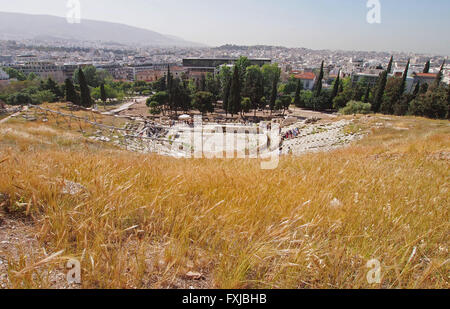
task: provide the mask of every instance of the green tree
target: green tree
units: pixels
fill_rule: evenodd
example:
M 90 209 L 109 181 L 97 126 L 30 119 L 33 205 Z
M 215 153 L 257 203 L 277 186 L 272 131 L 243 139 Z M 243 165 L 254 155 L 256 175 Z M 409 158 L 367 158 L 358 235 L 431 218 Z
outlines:
M 383 99 L 380 109 L 380 112 L 384 114 L 393 114 L 394 112 L 394 107 L 395 103 L 401 98 L 397 95 L 399 94 L 399 90 L 402 86 L 401 85 L 403 82 L 403 78 L 393 77 L 391 77 L 387 82 Z
M 220 83 L 222 102 L 223 100 L 223 110 L 224 108 L 226 114 L 228 114 L 229 110 L 229 100 L 230 92 L 232 77 L 232 73 L 229 66 L 222 66 L 219 71 L 218 78 Z
M 409 105 L 409 109 L 408 113 L 412 115 L 418 116 L 422 116 L 435 119 L 443 119 L 448 117 L 449 106 L 448 103 L 448 92 L 447 87 L 442 86 L 432 91 L 428 91 L 427 93 L 418 95 Z
M 220 82 L 218 77 L 211 73 L 207 73 L 206 75 L 205 82 L 205 91 L 212 93 L 214 97 L 214 100 L 218 100 L 220 95 Z
M 295 93 L 297 89 L 298 84 L 298 80 L 294 77 L 290 77 L 287 83 L 285 85 L 284 83 L 284 88 L 282 90 L 283 93 L 287 95 L 291 95 Z
M 288 110 L 292 102 L 292 100 L 291 96 L 287 95 L 283 95 L 280 97 L 281 109 L 283 109 L 283 115 L 285 114 L 286 110 Z
M 409 58 L 403 74 L 402 81 L 401 85 L 400 85 L 398 93 L 396 98 L 399 99 L 404 93 L 406 88 L 406 84 L 408 72 L 410 64 L 410 60 Z
M 386 70 L 381 73 L 379 78 L 374 99 L 372 106 L 374 112 L 377 113 L 380 111 L 381 106 L 383 102 L 383 99 L 387 83 L 388 71 Z
M 186 112 L 190 110 L 191 104 L 191 99 L 190 92 L 187 86 L 185 81 L 184 81 L 179 78 L 175 78 L 173 81 L 172 92 L 173 103 L 175 111 L 181 110 Z
M 105 85 L 103 82 L 100 87 L 100 98 L 104 105 L 106 105 L 107 97 L 105 89 Z
M 301 96 L 301 92 L 303 89 L 303 84 L 301 80 L 299 78 L 297 81 L 297 85 L 294 98 L 294 104 L 296 107 L 303 108 L 305 107 L 305 103 L 302 99 Z
M 10 105 L 23 105 L 32 104 L 32 99 L 30 94 L 24 92 L 20 92 L 10 95 L 7 99 L 7 103 Z
M 162 77 L 156 81 L 153 86 L 155 90 L 159 92 L 167 90 L 166 79 L 165 77 Z
M 278 85 L 280 77 L 281 71 L 277 66 L 277 74 L 273 76 L 272 87 L 272 91 L 270 96 L 270 100 L 269 104 L 271 113 L 276 107 L 276 103 L 278 95 Z
M 238 114 L 241 110 L 241 80 L 239 74 L 239 70 L 238 65 L 234 66 L 233 75 L 232 79 L 231 84 L 228 108 L 231 115 Z
M 389 74 L 392 72 L 393 62 L 394 59 L 392 55 L 391 57 L 388 65 L 386 72 L 387 70 L 388 75 Z
M 446 119 L 449 119 L 450 121 L 450 85 L 448 85 L 447 96 L 447 112 Z
M 242 100 L 241 104 L 242 108 L 242 113 L 249 113 L 252 107 L 252 103 L 250 98 L 246 97 L 245 96 Z
M 158 102 L 158 105 L 161 109 L 164 115 L 165 111 L 165 107 L 168 103 L 169 97 L 167 92 L 165 91 L 161 91 L 159 92 L 158 92 L 154 95 L 151 98 L 147 99 L 147 106 L 150 106 L 151 102 Z
M 66 101 L 70 102 L 76 105 L 80 105 L 80 98 L 77 92 L 76 91 L 71 79 L 69 79 L 69 78 L 65 80 Z
M 10 67 L 3 68 L 3 70 L 9 75 L 10 79 L 16 79 L 19 81 L 24 81 L 28 78 L 23 73 L 15 69 Z
M 321 93 L 322 89 L 322 83 L 324 75 L 324 61 L 322 61 L 319 75 L 314 86 L 314 89 L 315 97 L 319 97 Z
M 428 91 L 429 87 L 428 83 L 425 83 L 420 86 L 420 90 L 419 92 L 420 94 L 424 94 Z
M 156 101 L 151 101 L 147 104 L 150 108 L 150 110 L 149 110 L 152 115 L 159 115 L 161 112 L 161 108 L 160 104 Z
M 368 103 L 370 100 L 370 84 L 368 84 L 366 90 L 363 101 L 364 103 Z
M 81 101 L 80 99 L 81 106 L 86 107 L 91 107 L 92 105 L 92 99 L 90 94 L 90 90 L 85 77 L 83 70 L 79 69 L 78 72 L 78 76 L 80 88 L 80 93 Z
M 340 80 L 340 73 L 341 71 L 339 70 L 337 77 L 334 82 L 333 85 L 333 89 L 330 98 L 330 107 L 334 106 L 333 105 L 333 100 L 335 99 L 339 92 Z
M 235 64 L 238 69 L 240 80 L 241 85 L 244 85 L 245 83 L 245 77 L 247 69 L 251 64 L 248 58 L 243 56 L 241 56 L 236 62 L 236 64 Z
M 206 92 L 200 91 L 196 93 L 195 93 L 193 97 L 193 107 L 199 111 L 203 114 L 214 111 L 213 102 L 213 94 L 209 92 Z
M 263 76 L 260 67 L 255 65 L 256 66 L 249 66 L 246 73 L 244 89 L 244 95 L 250 99 L 252 107 L 254 110 L 254 115 L 256 118 L 256 112 L 260 104 L 261 100 L 264 95 L 264 85 Z
M 414 99 L 416 97 L 418 97 L 416 96 L 420 93 L 420 89 L 421 87 L 420 82 L 417 82 L 414 89 L 413 94 Z
M 346 107 L 343 108 L 339 110 L 340 113 L 344 115 L 361 114 L 369 114 L 371 111 L 371 104 L 362 102 L 355 101 L 351 101 L 347 103 Z
M 48 103 L 55 102 L 56 98 L 55 94 L 49 90 L 41 90 L 31 95 L 32 101 L 32 103 L 37 105 L 46 102 Z
M 428 60 L 425 65 L 423 72 L 424 73 L 429 73 L 430 69 L 430 60 Z
M 38 75 L 36 73 L 32 72 L 28 74 L 27 79 L 27 80 L 32 81 L 38 79 Z
M 49 77 L 45 83 L 41 86 L 41 90 L 47 90 L 51 91 L 54 95 L 54 100 L 61 99 L 64 95 L 61 90 L 61 89 L 55 81 L 50 77 Z
M 173 77 L 170 70 L 170 65 L 168 65 L 167 68 L 166 80 L 167 88 L 168 102 L 168 108 L 171 110 L 169 111 L 174 111 L 175 109 L 173 102 Z
M 98 87 L 101 83 L 96 67 L 92 66 L 93 65 L 89 65 L 75 71 L 73 76 L 73 80 L 75 84 L 80 84 L 80 78 L 79 73 L 83 71 L 85 81 L 88 86 L 94 87 Z
M 275 78 L 280 78 L 280 72 L 279 68 L 277 64 L 264 64 L 261 70 L 263 75 L 264 89 L 264 95 L 267 99 L 271 98 L 273 90 L 273 82 Z
M 444 60 L 436 77 L 433 87 L 435 88 L 439 88 L 440 85 L 443 77 L 443 71 L 445 64 L 445 60 Z

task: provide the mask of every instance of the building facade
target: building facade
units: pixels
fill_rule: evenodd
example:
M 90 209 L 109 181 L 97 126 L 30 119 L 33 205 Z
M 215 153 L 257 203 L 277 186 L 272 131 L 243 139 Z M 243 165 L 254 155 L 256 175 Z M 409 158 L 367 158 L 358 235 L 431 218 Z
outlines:
M 294 75 L 294 78 L 301 80 L 303 85 L 303 89 L 308 90 L 313 90 L 317 78 L 315 74 L 311 72 L 306 72 L 302 73 Z

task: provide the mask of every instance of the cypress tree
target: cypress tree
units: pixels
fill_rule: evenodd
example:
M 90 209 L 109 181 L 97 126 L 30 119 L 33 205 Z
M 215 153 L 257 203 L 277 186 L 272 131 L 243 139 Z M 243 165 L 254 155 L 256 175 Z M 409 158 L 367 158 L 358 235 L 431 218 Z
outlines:
M 430 69 L 430 60 L 428 60 L 425 65 L 423 72 L 424 73 L 429 73 Z
M 103 103 L 106 104 L 107 98 L 105 88 L 105 86 L 103 82 L 100 87 L 100 96 Z
M 421 86 L 420 88 L 420 82 L 417 82 L 415 86 L 415 88 L 413 92 L 413 96 L 414 98 L 417 97 L 418 93 L 419 94 Z
M 78 76 L 80 88 L 81 96 L 81 106 L 86 107 L 91 107 L 92 105 L 92 101 L 90 93 L 90 90 L 85 77 L 84 73 L 81 68 L 80 68 L 78 72 Z
M 450 119 L 450 85 L 448 86 L 447 101 L 447 113 L 446 117 L 449 121 Z
M 421 85 L 420 88 L 420 94 L 424 94 L 427 93 L 429 87 L 428 83 L 425 83 Z
M 436 78 L 434 85 L 435 88 L 438 88 L 439 87 L 443 77 L 443 71 L 445 64 L 445 60 L 444 60 L 440 68 L 440 70 L 437 75 Z
M 166 79 L 167 87 L 168 101 L 168 105 L 170 110 L 173 110 L 173 80 L 172 75 L 170 69 L 170 65 L 168 65 L 167 68 L 167 74 Z
M 330 105 L 332 108 L 334 98 L 336 97 L 339 92 L 340 82 L 340 71 L 339 69 L 338 75 L 334 83 L 334 85 L 332 93 L 330 99 Z
M 388 74 L 390 74 L 392 72 L 393 60 L 393 56 L 391 56 L 387 69 Z
M 72 79 L 67 78 L 65 81 L 66 100 L 68 102 L 70 102 L 76 105 L 80 105 L 80 99 L 71 80 Z
M 202 91 L 206 91 L 206 78 L 204 74 L 202 74 L 200 81 L 200 90 Z
M 301 80 L 299 79 L 298 78 L 297 86 L 294 99 L 294 105 L 298 107 L 305 107 L 302 105 L 304 105 L 302 101 L 300 96 L 301 92 L 303 89 L 303 85 Z
M 324 61 L 322 61 L 320 71 L 319 76 L 314 87 L 315 91 L 315 97 L 319 97 L 321 93 L 322 89 L 322 82 L 324 75 Z
M 375 113 L 379 112 L 382 103 L 385 90 L 387 82 L 388 71 L 386 70 L 381 73 L 379 79 L 379 83 L 378 85 L 376 94 L 374 98 L 374 102 L 372 108 Z
M 399 89 L 397 96 L 397 100 L 398 98 L 399 100 L 404 93 L 406 88 L 406 84 L 407 76 L 409 68 L 410 63 L 410 59 L 409 58 L 403 74 L 402 82 Z
M 228 104 L 229 108 L 228 107 L 229 111 L 232 115 L 236 114 L 240 112 L 241 100 L 241 90 L 240 79 L 239 70 L 237 66 L 235 65 L 234 67 L 232 81 L 231 80 L 230 95 Z
M 278 71 L 273 80 L 271 96 L 269 106 L 270 104 L 270 106 L 271 114 L 274 109 L 278 94 L 278 84 L 280 76 L 280 71 L 278 68 L 277 72 Z
M 366 90 L 363 102 L 366 103 L 368 103 L 370 98 L 370 86 L 368 83 Z
M 223 104 L 223 108 L 225 111 L 225 115 L 228 115 L 228 113 L 230 110 L 230 103 L 229 105 L 230 99 L 231 81 L 231 79 L 230 78 L 226 84 L 224 91 Z

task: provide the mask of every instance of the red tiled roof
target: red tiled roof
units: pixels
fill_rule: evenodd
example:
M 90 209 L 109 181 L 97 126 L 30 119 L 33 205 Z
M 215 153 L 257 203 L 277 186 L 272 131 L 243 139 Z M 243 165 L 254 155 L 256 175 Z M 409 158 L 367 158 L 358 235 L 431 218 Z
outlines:
M 305 72 L 305 73 L 294 75 L 294 78 L 298 79 L 307 80 L 313 80 L 317 77 L 316 76 L 314 73 L 310 72 Z
M 429 73 L 416 73 L 415 75 L 419 77 L 425 77 L 434 78 L 438 75 L 437 74 Z

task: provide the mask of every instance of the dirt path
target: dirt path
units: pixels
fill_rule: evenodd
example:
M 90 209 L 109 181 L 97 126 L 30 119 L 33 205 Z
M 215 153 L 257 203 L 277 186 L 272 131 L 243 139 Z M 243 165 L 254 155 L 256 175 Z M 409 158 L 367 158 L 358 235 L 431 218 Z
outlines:
M 147 98 L 141 98 L 137 99 L 132 99 L 132 101 L 130 101 L 121 105 L 120 107 L 111 111 L 101 113 L 104 115 L 113 115 L 118 114 L 122 112 L 126 111 L 136 104 L 141 104 L 139 105 L 145 104 Z

